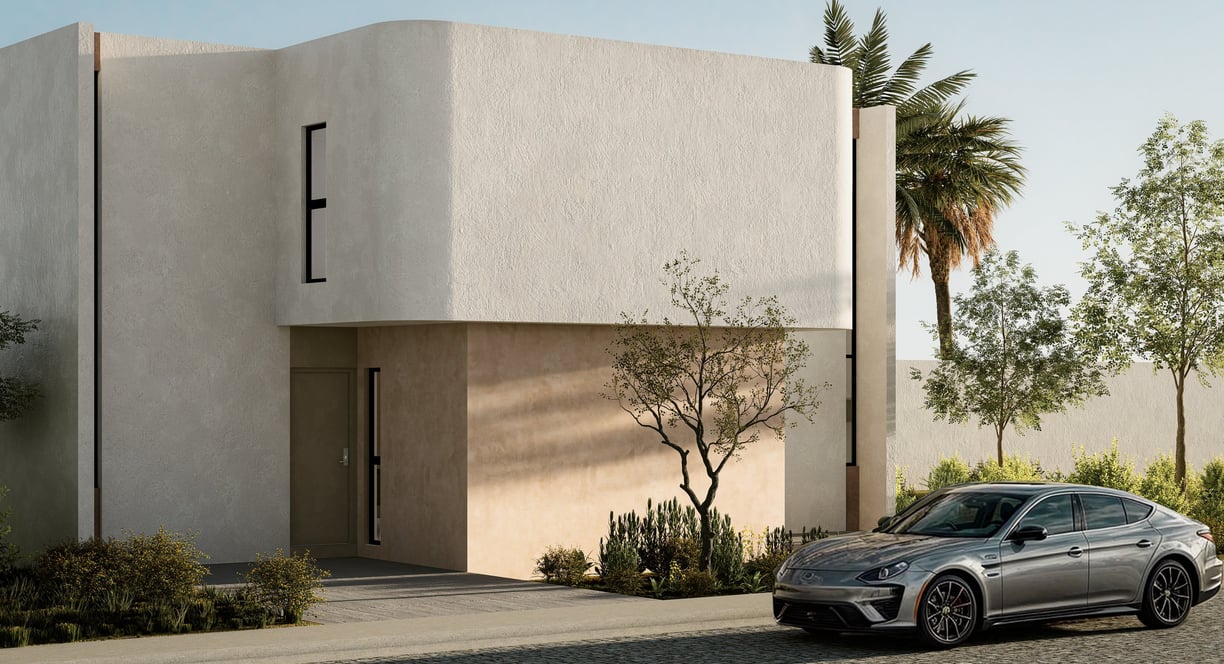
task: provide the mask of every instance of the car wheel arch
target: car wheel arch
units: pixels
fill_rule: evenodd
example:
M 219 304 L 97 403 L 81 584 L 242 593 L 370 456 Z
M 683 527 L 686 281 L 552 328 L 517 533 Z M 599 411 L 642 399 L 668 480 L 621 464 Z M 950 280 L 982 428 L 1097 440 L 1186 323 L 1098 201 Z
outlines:
M 976 578 L 973 573 L 968 570 L 958 567 L 950 567 L 931 573 L 931 579 L 923 586 L 919 596 L 915 601 L 916 608 L 925 594 L 930 581 L 945 575 L 955 576 L 966 582 L 973 593 L 978 606 L 975 630 L 982 630 L 986 625 L 986 611 L 985 594 L 980 579 Z M 915 616 L 919 615 L 915 610 Z
M 1201 580 L 1193 561 L 1185 554 L 1179 551 L 1172 551 L 1166 553 L 1153 561 L 1146 574 L 1143 587 L 1140 595 L 1141 601 L 1144 596 L 1147 584 L 1151 582 L 1155 572 L 1164 562 L 1171 561 L 1180 565 L 1187 574 L 1190 581 L 1191 591 L 1191 606 L 1197 605 L 1200 594 L 1200 587 Z

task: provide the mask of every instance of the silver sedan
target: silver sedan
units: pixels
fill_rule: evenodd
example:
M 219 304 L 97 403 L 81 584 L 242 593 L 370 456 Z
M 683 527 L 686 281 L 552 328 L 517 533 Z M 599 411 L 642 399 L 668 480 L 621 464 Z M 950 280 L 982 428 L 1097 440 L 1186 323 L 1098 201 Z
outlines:
M 960 485 L 932 492 L 895 517 L 884 519 L 875 532 L 843 535 L 813 542 L 791 555 L 778 571 L 773 600 L 774 618 L 781 624 L 812 630 L 841 631 L 915 629 L 932 645 L 949 648 L 965 641 L 977 630 L 1010 623 L 1135 613 L 1149 627 L 1168 628 L 1184 622 L 1192 606 L 1213 597 L 1221 587 L 1221 568 L 1212 534 L 1205 525 L 1130 493 L 1099 487 L 1063 484 L 988 483 Z

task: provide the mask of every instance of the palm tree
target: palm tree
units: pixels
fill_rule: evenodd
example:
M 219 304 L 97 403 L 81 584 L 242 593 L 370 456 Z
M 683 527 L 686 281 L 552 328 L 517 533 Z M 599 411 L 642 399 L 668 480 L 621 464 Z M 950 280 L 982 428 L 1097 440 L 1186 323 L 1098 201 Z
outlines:
M 943 104 L 910 126 L 898 125 L 896 237 L 900 267 L 909 269 L 915 278 L 921 273 L 920 257 L 925 254 L 935 290 L 940 357 L 947 357 L 952 346 L 949 276 L 968 257 L 976 268 L 982 255 L 995 246 L 992 230 L 996 212 L 1011 202 L 1023 184 L 1025 170 L 1018 161 L 1020 147 L 1009 139 L 1008 119 L 997 117 L 962 116 L 963 104 L 951 105 Z
M 887 47 L 886 16 L 877 8 L 871 27 L 861 38 L 854 36 L 854 26 L 839 0 L 830 0 L 824 15 L 825 33 L 824 48 L 813 46 L 810 55 L 813 63 L 847 66 L 853 71 L 853 106 L 860 108 L 883 105 L 895 105 L 897 121 L 897 193 L 896 234 L 899 251 L 899 267 L 909 268 L 915 278 L 920 274 L 920 255 L 926 254 L 935 288 L 941 357 L 951 345 L 951 315 L 948 288 L 949 273 L 968 255 L 976 266 L 980 256 L 994 246 L 992 227 L 996 210 L 1009 204 L 1023 182 L 1024 169 L 1018 163 L 1019 147 L 1008 139 L 1006 118 L 958 118 L 964 106 L 949 103 L 976 75 L 967 69 L 919 88 L 918 83 L 932 53 L 931 44 L 924 44 L 889 73 L 891 62 Z

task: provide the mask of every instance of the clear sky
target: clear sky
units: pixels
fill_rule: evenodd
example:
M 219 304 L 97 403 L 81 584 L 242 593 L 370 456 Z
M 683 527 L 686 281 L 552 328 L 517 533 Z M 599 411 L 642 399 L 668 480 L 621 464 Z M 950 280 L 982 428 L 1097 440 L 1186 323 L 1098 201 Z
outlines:
M 877 6 L 887 13 L 894 63 L 929 40 L 935 49 L 929 78 L 971 68 L 979 75 L 967 92 L 970 113 L 1010 117 L 1030 175 L 1021 199 L 999 216 L 995 233 L 1002 249 L 1014 249 L 1035 267 L 1043 283 L 1066 283 L 1077 297 L 1082 290 L 1076 263 L 1084 258 L 1077 241 L 1064 230 L 1063 221 L 1084 223 L 1115 205 L 1108 189 L 1139 169 L 1136 151 L 1163 113 L 1206 121 L 1214 136 L 1224 136 L 1224 38 L 1224 3 L 1213 0 L 1172 0 L 1162 3 L 1115 0 L 845 0 L 859 34 L 866 29 Z M 0 45 L 6 45 L 78 21 L 93 23 L 95 30 L 275 48 L 380 21 L 403 19 L 440 19 L 806 61 L 809 48 L 822 40 L 824 0 L 327 0 L 0 0 Z M 897 305 L 897 346 L 900 359 L 930 358 L 933 344 L 919 321 L 934 321 L 933 288 L 925 273 L 917 280 L 898 274 Z M 966 275 L 956 275 L 952 284 L 954 293 L 968 286 Z

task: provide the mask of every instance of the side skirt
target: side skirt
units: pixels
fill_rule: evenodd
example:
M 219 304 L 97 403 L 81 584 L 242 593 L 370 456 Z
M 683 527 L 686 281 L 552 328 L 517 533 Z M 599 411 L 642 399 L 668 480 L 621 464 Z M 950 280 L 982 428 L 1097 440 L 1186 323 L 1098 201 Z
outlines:
M 1100 607 L 1030 613 L 1017 615 L 1012 615 L 988 619 L 983 623 L 983 628 L 1035 622 L 1100 617 L 1118 615 L 1137 614 L 1140 609 L 1135 605 L 1114 605 Z

